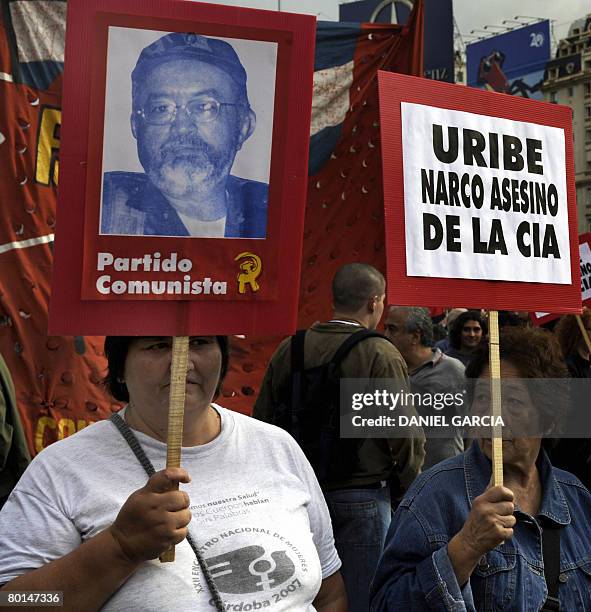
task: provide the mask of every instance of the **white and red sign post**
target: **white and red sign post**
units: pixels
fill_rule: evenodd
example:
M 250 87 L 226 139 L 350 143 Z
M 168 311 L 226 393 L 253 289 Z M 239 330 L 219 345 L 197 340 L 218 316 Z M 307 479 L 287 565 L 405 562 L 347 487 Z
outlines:
M 493 417 L 500 414 L 500 373 L 497 314 L 498 309 L 577 313 L 581 311 L 580 277 L 573 161 L 571 108 L 412 77 L 382 72 L 379 77 L 389 302 L 404 305 L 446 306 L 452 303 L 470 308 L 487 308 L 490 312 L 490 354 L 493 406 Z M 493 472 L 496 484 L 502 484 L 502 441 L 499 429 L 493 429 Z
M 49 331 L 55 335 L 173 336 L 167 466 L 179 465 L 189 335 L 288 334 L 295 332 L 305 204 L 315 41 L 315 17 L 175 0 L 69 0 L 68 5 L 60 164 L 60 186 Z M 215 171 L 226 181 L 218 190 L 221 214 L 210 216 L 177 205 L 180 197 L 194 207 L 196 202 L 185 197 L 208 189 Z M 190 136 L 166 138 L 179 115 Z M 194 61 L 190 81 L 179 72 L 182 59 Z M 157 70 L 158 89 L 152 85 Z M 213 200 L 202 198 L 205 207 Z

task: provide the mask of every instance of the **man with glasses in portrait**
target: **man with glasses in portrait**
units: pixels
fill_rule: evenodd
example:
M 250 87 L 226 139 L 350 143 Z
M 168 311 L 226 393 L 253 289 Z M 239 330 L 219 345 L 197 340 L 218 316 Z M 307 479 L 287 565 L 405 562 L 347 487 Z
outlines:
M 164 36 L 143 49 L 132 73 L 132 101 L 131 130 L 137 142 L 138 157 L 145 173 L 115 171 L 104 173 L 101 234 L 210 237 L 217 238 L 266 238 L 268 184 L 233 176 L 231 172 L 236 154 L 255 129 L 256 115 L 250 107 L 247 92 L 247 74 L 235 50 L 225 41 L 190 33 L 172 33 Z

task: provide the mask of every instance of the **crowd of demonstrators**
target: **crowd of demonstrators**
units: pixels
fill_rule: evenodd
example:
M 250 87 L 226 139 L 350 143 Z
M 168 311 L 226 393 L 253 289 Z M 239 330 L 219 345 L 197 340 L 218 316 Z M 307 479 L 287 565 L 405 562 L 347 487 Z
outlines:
M 428 308 L 397 306 L 390 306 L 384 324 L 385 334 L 396 346 L 407 363 L 412 392 L 423 395 L 448 394 L 455 395 L 462 392 L 465 386 L 465 367 L 460 361 L 443 354 L 439 348 L 433 348 L 433 325 Z M 461 428 L 451 428 L 452 437 L 446 438 L 429 436 L 435 432 L 433 428 L 425 427 L 426 441 L 426 455 L 423 469 L 427 469 L 445 459 L 463 452 L 464 445 Z M 444 414 L 449 420 L 453 415 L 465 413 L 463 402 L 455 402 L 450 406 L 446 406 L 440 414 Z M 416 406 L 417 412 L 422 415 L 426 411 L 420 406 Z M 428 408 L 429 413 L 433 414 L 433 408 Z
M 448 356 L 460 360 L 467 368 L 474 353 L 481 345 L 486 338 L 488 331 L 487 321 L 480 311 L 470 310 L 459 315 L 454 321 L 450 329 L 449 336 L 449 340 L 450 348 L 445 352 Z
M 127 406 L 110 420 L 100 422 L 43 450 L 32 462 L 0 513 L 0 582 L 5 590 L 34 591 L 62 591 L 67 610 L 155 610 L 173 607 L 179 610 L 217 610 L 268 607 L 273 599 L 261 585 L 294 585 L 273 609 L 345 611 L 347 607 L 327 506 L 313 471 L 296 442 L 282 430 L 213 404 L 228 368 L 228 340 L 225 336 L 191 337 L 190 342 L 182 446 L 182 468 L 165 468 L 172 338 L 108 337 L 104 345 L 109 367 L 107 382 L 112 395 Z M 175 562 L 162 564 L 154 560 L 172 545 L 177 545 Z M 184 484 L 182 492 L 173 488 L 178 482 Z M 286 555 L 287 545 L 298 555 Z
M 47 448 L 32 461 L 0 513 L 0 584 L 4 590 L 63 590 L 68 609 L 98 610 L 153 609 L 174 603 L 177 609 L 227 609 L 246 596 L 261 601 L 261 579 L 271 586 L 289 575 L 299 587 L 275 609 L 344 612 L 444 609 L 475 611 L 494 609 L 527 610 L 591 610 L 591 532 L 586 528 L 591 507 L 591 439 L 546 441 L 522 438 L 503 441 L 504 488 L 491 486 L 491 440 L 478 438 L 465 450 L 460 428 L 445 438 L 431 436 L 429 426 L 408 438 L 340 440 L 326 426 L 327 413 L 334 429 L 339 378 L 394 379 L 415 394 L 455 393 L 471 386 L 472 411 L 487 413 L 489 395 L 475 391 L 490 380 L 486 319 L 480 311 L 453 308 L 442 321 L 450 336 L 436 344 L 428 308 L 391 306 L 384 317 L 385 336 L 375 330 L 384 313 L 385 279 L 373 266 L 356 263 L 340 267 L 332 282 L 333 317 L 282 341 L 269 362 L 251 419 L 214 404 L 228 368 L 228 340 L 225 336 L 191 337 L 183 441 L 183 469 L 165 469 L 172 338 L 106 338 L 107 386 L 114 398 L 127 404 L 117 415 Z M 499 312 L 501 377 L 516 380 L 521 421 L 546 423 L 557 416 L 553 399 L 532 395 L 520 378 L 591 378 L 591 357 L 575 316 L 563 316 L 553 333 L 529 326 L 522 313 Z M 29 459 L 14 460 L 14 450 L 27 449 L 20 429 L 0 420 L 0 459 L 19 476 Z M 267 537 L 271 530 L 298 551 L 298 564 Z M 206 549 L 222 531 L 236 534 L 231 548 Z M 254 491 L 258 499 L 236 512 L 225 505 Z M 177 545 L 177 561 L 162 565 L 153 560 L 172 545 Z M 10 384 L 2 378 L 7 416 L 15 410 Z M 464 402 L 447 408 L 446 415 L 466 413 Z M 583 326 L 591 333 L 591 309 L 582 314 Z M 314 447 L 302 432 L 305 425 L 312 431 Z M 297 412 L 296 395 L 309 412 Z M 311 397 L 324 385 L 332 393 Z
M 348 446 L 349 456 L 340 456 L 341 473 L 329 473 L 321 482 L 332 520 L 336 546 L 343 564 L 341 569 L 349 600 L 349 610 L 363 612 L 369 607 L 369 584 L 377 566 L 391 519 L 391 487 L 406 490 L 420 471 L 424 458 L 424 437 L 421 432 L 415 439 L 360 439 L 354 447 Z M 331 320 L 314 324 L 304 335 L 303 369 L 309 371 L 329 363 L 348 339 L 361 330 L 376 328 L 384 309 L 385 281 L 381 273 L 371 266 L 357 263 L 343 266 L 334 277 L 332 291 L 334 312 Z M 344 378 L 393 379 L 408 384 L 407 367 L 399 352 L 389 340 L 381 336 L 368 338 L 355 344 L 340 363 L 339 376 Z M 270 422 L 278 422 L 278 410 L 292 395 L 294 381 L 293 344 L 289 338 L 280 344 L 270 361 L 255 405 L 253 417 Z M 323 416 L 320 408 L 315 417 L 319 436 L 323 426 Z
M 560 344 L 567 368 L 571 377 L 575 379 L 584 379 L 591 378 L 591 355 L 584 339 L 576 315 L 564 315 L 555 326 L 554 332 Z M 591 488 L 591 438 L 564 438 L 557 440 L 547 440 L 547 449 L 554 463 L 558 466 L 576 474 L 587 487 Z M 581 383 L 573 383 L 578 385 L 577 388 L 572 387 L 572 396 L 573 408 L 578 409 L 575 403 L 579 401 L 587 403 L 589 396 Z M 591 335 L 591 310 L 585 307 L 580 318 L 587 334 Z
M 518 438 L 503 441 L 504 486 L 491 486 L 491 440 L 476 440 L 464 454 L 443 462 L 418 477 L 394 515 L 385 550 L 372 587 L 372 611 L 419 610 L 542 610 L 574 610 L 591 610 L 591 531 L 587 528 L 591 509 L 591 495 L 575 476 L 552 466 L 538 438 Z M 552 401 L 533 401 L 523 378 L 564 378 L 566 370 L 558 343 L 550 334 L 538 329 L 516 327 L 504 330 L 500 341 L 501 377 L 514 379 L 522 421 L 539 419 L 540 430 L 555 417 Z M 476 351 L 466 372 L 468 378 L 475 379 L 475 402 L 489 402 L 489 392 L 478 392 L 479 383 L 489 388 L 488 347 L 482 346 Z

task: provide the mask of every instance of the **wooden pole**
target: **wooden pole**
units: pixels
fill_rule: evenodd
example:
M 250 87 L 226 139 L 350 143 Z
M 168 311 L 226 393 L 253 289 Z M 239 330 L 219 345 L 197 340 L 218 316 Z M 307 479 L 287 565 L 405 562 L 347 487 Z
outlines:
M 498 417 L 502 416 L 501 397 L 501 383 L 498 318 L 498 310 L 489 311 L 489 358 L 491 381 L 492 415 L 495 423 Z M 494 425 L 492 435 L 492 464 L 493 486 L 503 486 L 503 460 L 502 437 L 502 428 Z
M 183 430 L 186 384 L 189 344 L 189 336 L 173 337 L 172 354 L 169 409 L 167 443 L 167 456 L 166 467 L 180 467 Z M 159 557 L 161 562 L 171 562 L 175 560 L 175 549 L 173 545 Z M 178 482 L 174 488 L 178 489 Z
M 588 350 L 591 355 L 591 341 L 588 334 L 581 317 L 580 315 L 575 315 L 578 323 L 581 334 L 584 340 Z

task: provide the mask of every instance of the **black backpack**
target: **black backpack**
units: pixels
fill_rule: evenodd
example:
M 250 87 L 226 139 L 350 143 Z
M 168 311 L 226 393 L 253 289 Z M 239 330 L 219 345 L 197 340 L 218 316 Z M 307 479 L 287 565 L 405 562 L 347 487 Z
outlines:
M 364 440 L 354 439 L 341 439 L 339 423 L 340 411 L 340 364 L 354 346 L 366 338 L 376 337 L 385 338 L 381 333 L 364 328 L 352 334 L 343 342 L 329 362 L 316 367 L 305 369 L 304 364 L 304 347 L 306 330 L 299 330 L 291 341 L 291 381 L 282 391 L 277 408 L 274 413 L 274 424 L 289 432 L 299 444 L 312 466 L 321 485 L 326 483 L 345 480 L 353 474 L 358 464 L 358 450 Z

